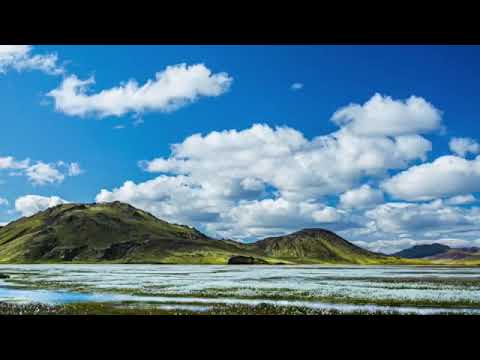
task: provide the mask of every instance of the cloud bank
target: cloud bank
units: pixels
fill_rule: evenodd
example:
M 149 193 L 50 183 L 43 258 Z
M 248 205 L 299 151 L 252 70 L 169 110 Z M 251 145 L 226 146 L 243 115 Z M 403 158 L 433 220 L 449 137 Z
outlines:
M 26 176 L 31 183 L 35 185 L 45 185 L 49 184 L 62 183 L 67 176 L 76 176 L 80 175 L 84 172 L 81 168 L 79 164 L 75 162 L 71 163 L 66 163 L 62 161 L 59 161 L 55 163 L 46 163 L 39 161 L 32 163 L 31 159 L 25 159 L 20 161 L 11 156 L 0 157 L 0 171 L 5 170 L 10 170 L 10 176 Z
M 214 73 L 203 64 L 190 65 L 180 64 L 169 66 L 163 71 L 156 73 L 154 80 L 148 80 L 144 85 L 139 85 L 137 81 L 132 79 L 121 85 L 95 93 L 89 94 L 87 89 L 96 82 L 93 76 L 83 81 L 75 75 L 66 76 L 60 86 L 46 94 L 54 99 L 56 110 L 70 116 L 97 116 L 101 118 L 109 116 L 119 117 L 128 113 L 161 112 L 168 112 L 176 110 L 203 97 L 216 97 L 228 91 L 233 80 L 227 73 Z
M 18 71 L 37 70 L 50 75 L 60 75 L 64 73 L 64 69 L 58 63 L 58 56 L 52 53 L 39 55 L 39 54 L 32 55 L 33 47 L 29 45 L 0 45 L 0 74 L 4 73 L 11 69 Z
M 158 176 L 138 184 L 130 180 L 115 189 L 102 189 L 95 199 L 99 202 L 120 200 L 147 210 L 166 220 L 197 226 L 215 236 L 248 241 L 271 235 L 281 234 L 304 227 L 327 227 L 354 241 L 364 241 L 368 247 L 389 252 L 398 244 L 406 244 L 405 239 L 416 239 L 410 241 L 429 241 L 433 238 L 475 240 L 479 210 L 472 205 L 477 199 L 471 194 L 479 190 L 475 173 L 478 160 L 469 160 L 451 155 L 428 162 L 428 155 L 433 145 L 424 135 L 443 129 L 442 112 L 423 98 L 413 96 L 405 100 L 395 100 L 390 97 L 376 94 L 364 104 L 351 104 L 335 112 L 331 119 L 339 127 L 337 131 L 309 139 L 296 129 L 284 126 L 272 127 L 262 124 L 254 124 L 248 129 L 216 131 L 206 134 L 194 134 L 171 146 L 171 155 L 139 162 L 142 169 Z

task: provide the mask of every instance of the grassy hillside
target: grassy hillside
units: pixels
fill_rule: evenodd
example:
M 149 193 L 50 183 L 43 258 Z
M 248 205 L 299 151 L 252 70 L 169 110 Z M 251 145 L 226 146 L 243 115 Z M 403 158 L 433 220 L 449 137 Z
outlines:
M 0 229 L 0 262 L 53 262 L 62 261 L 85 262 L 163 262 L 174 263 L 178 262 L 197 263 L 226 263 L 232 253 L 243 253 L 242 246 L 211 239 L 194 229 L 186 226 L 167 223 L 156 218 L 152 215 L 126 204 L 116 202 L 108 204 L 98 204 L 80 205 L 72 204 L 60 205 L 27 218 L 23 218 Z
M 321 262 L 336 263 L 367 264 L 377 264 L 398 263 L 403 261 L 387 256 L 371 252 L 361 248 L 347 241 L 331 231 L 320 229 L 305 229 L 289 235 L 277 237 L 273 237 L 258 241 L 255 245 L 269 256 L 298 263 L 317 263 Z

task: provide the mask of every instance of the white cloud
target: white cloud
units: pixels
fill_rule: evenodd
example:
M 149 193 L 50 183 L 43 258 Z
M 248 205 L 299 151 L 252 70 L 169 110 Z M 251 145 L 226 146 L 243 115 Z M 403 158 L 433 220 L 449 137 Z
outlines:
M 217 188 L 207 184 L 197 184 L 190 178 L 182 175 L 176 176 L 168 176 L 162 175 L 154 179 L 139 184 L 129 181 L 125 182 L 122 186 L 111 191 L 104 189 L 97 195 L 96 202 L 102 202 L 123 201 L 148 211 L 168 221 L 198 226 L 203 226 L 212 234 L 216 236 L 241 239 L 282 233 L 287 228 L 293 231 L 301 227 L 307 227 L 331 225 L 342 220 L 343 211 L 318 203 L 288 201 L 282 198 L 258 200 L 238 200 L 241 192 L 241 199 L 249 196 L 241 191 L 262 191 L 262 188 L 255 185 L 254 189 L 231 188 L 224 193 L 219 193 Z
M 456 228 L 476 226 L 480 220 L 480 208 L 464 208 L 447 205 L 441 200 L 436 200 L 428 203 L 386 203 L 366 212 L 366 217 L 374 221 L 376 230 L 386 233 L 403 233 L 447 230 Z
M 301 83 L 295 82 L 297 83 L 293 83 L 290 88 L 291 90 L 296 91 L 303 89 L 304 85 L 305 84 Z
M 186 138 L 183 142 L 172 147 L 172 155 L 168 158 L 158 158 L 141 164 L 148 171 L 187 175 L 199 183 L 217 184 L 225 189 L 225 182 L 233 184 L 246 178 L 254 178 L 277 189 L 281 196 L 288 199 L 306 200 L 349 190 L 363 176 L 384 176 L 387 169 L 400 169 L 406 167 L 411 160 L 424 159 L 431 146 L 429 141 L 418 135 L 407 135 L 394 138 L 357 136 L 343 129 L 329 135 L 317 137 L 309 141 L 299 131 L 286 127 L 278 127 L 273 129 L 266 125 L 257 124 L 243 131 L 231 130 L 211 133 L 205 136 L 196 134 Z
M 345 212 L 320 203 L 308 202 L 300 202 L 288 201 L 282 198 L 270 199 L 247 201 L 241 201 L 226 212 L 220 215 L 220 221 L 217 223 L 211 223 L 208 228 L 212 232 L 218 234 L 223 237 L 236 239 L 255 238 L 263 237 L 276 234 L 283 234 L 287 231 L 295 231 L 301 228 L 320 227 L 338 227 L 345 219 Z
M 350 228 L 340 231 L 341 235 L 360 246 L 376 251 L 391 253 L 416 244 L 423 244 L 436 242 L 445 243 L 451 246 L 471 246 L 480 245 L 480 229 L 478 225 L 480 218 L 480 207 L 465 207 L 453 205 L 447 201 L 436 200 L 426 203 L 387 202 L 363 213 L 350 213 L 350 216 L 356 216 L 357 222 L 364 225 L 356 228 Z
M 185 63 L 167 67 L 164 71 L 156 73 L 154 80 L 148 80 L 145 84 L 140 86 L 135 80 L 130 80 L 124 84 L 92 94 L 87 93 L 88 87 L 96 82 L 93 77 L 85 80 L 80 80 L 74 75 L 66 77 L 60 86 L 47 94 L 54 99 L 56 110 L 72 116 L 96 115 L 100 117 L 113 116 L 121 116 L 130 112 L 139 113 L 150 111 L 159 111 L 166 112 L 175 110 L 202 97 L 214 97 L 225 93 L 230 87 L 233 79 L 225 72 L 213 74 L 204 64 L 199 64 L 188 66 Z
M 468 153 L 477 154 L 480 152 L 480 145 L 474 140 L 470 138 L 452 138 L 449 143 L 450 150 L 454 153 L 461 157 L 465 157 Z
M 452 197 L 446 200 L 445 203 L 449 205 L 461 205 L 470 204 L 475 202 L 478 200 L 471 194 L 467 194 L 469 195 L 460 195 Z
M 343 128 L 331 134 L 308 140 L 297 130 L 286 127 L 272 128 L 266 125 L 257 124 L 245 130 L 231 130 L 211 133 L 206 135 L 195 134 L 172 146 L 172 155 L 167 158 L 159 158 L 139 163 L 146 171 L 164 173 L 157 178 L 138 184 L 128 181 L 121 187 L 110 191 L 104 188 L 97 197 L 98 202 L 120 200 L 145 209 L 169 221 L 182 222 L 191 225 L 203 224 L 211 231 L 225 236 L 246 237 L 269 233 L 274 230 L 262 216 L 256 225 L 248 222 L 239 209 L 253 213 L 267 204 L 274 206 L 282 204 L 270 218 L 271 223 L 276 218 L 277 231 L 327 223 L 331 226 L 348 223 L 342 212 L 322 203 L 322 197 L 342 193 L 352 189 L 364 176 L 385 177 L 388 169 L 403 169 L 412 161 L 424 159 L 431 146 L 429 141 L 416 134 L 396 136 L 392 138 L 384 136 L 361 136 Z M 362 201 L 376 202 L 381 194 L 379 190 L 361 188 L 367 195 Z M 311 209 L 310 213 L 297 211 L 300 206 Z M 353 195 L 344 195 L 346 202 Z
M 38 161 L 32 164 L 31 159 L 26 159 L 20 161 L 11 156 L 6 157 L 0 157 L 0 170 L 15 170 L 9 174 L 12 176 L 26 176 L 30 182 L 36 185 L 43 185 L 63 182 L 66 176 L 78 176 L 84 172 L 78 163 L 74 162 L 70 163 L 66 163 L 62 161 L 58 161 L 57 163 L 45 163 L 41 161 Z
M 38 212 L 61 204 L 68 203 L 67 201 L 57 196 L 46 197 L 42 196 L 34 195 L 27 195 L 18 198 L 15 202 L 15 209 L 23 215 L 21 216 L 29 216 L 33 215 Z
M 351 104 L 336 111 L 332 116 L 331 120 L 340 126 L 346 127 L 355 133 L 361 135 L 388 135 L 393 136 L 424 133 L 439 129 L 441 125 L 441 112 L 421 97 L 412 96 L 405 101 L 398 100 L 394 100 L 390 97 L 381 95 L 377 93 L 368 101 L 364 105 L 355 104 Z
M 215 221 L 219 216 L 220 209 L 224 208 L 227 201 L 209 191 L 208 187 L 203 187 L 193 182 L 190 178 L 183 176 L 170 177 L 168 176 L 160 176 L 152 180 L 137 184 L 131 181 L 126 181 L 121 187 L 109 191 L 103 188 L 96 197 L 96 202 L 111 202 L 116 200 L 132 204 L 137 207 L 151 212 L 168 221 L 189 224 L 191 224 L 197 221 L 202 222 Z
M 359 121 L 383 121 L 396 124 L 398 116 L 415 130 L 399 130 L 398 126 L 388 133 L 384 131 L 359 134 L 351 123 L 341 123 L 338 131 L 309 140 L 297 130 L 287 127 L 274 127 L 258 124 L 243 130 L 215 131 L 205 135 L 195 134 L 172 146 L 170 157 L 139 162 L 143 169 L 153 173 L 161 173 L 160 177 L 138 184 L 128 181 L 122 187 L 111 190 L 103 189 L 97 196 L 98 202 L 120 200 L 145 209 L 166 220 L 196 225 L 201 224 L 212 233 L 235 238 L 247 238 L 310 226 L 321 226 L 326 223 L 331 228 L 358 227 L 357 223 L 363 221 L 359 215 L 346 216 L 357 208 L 372 206 L 382 200 L 382 192 L 367 185 L 358 188 L 365 177 L 372 179 L 382 179 L 388 176 L 388 170 L 407 168 L 412 161 L 425 161 L 431 148 L 431 142 L 416 133 L 440 127 L 440 113 L 424 100 L 419 98 L 411 98 L 404 103 L 375 95 L 368 103 L 385 102 L 382 106 L 365 105 L 367 114 Z M 335 209 L 325 203 L 325 197 L 343 194 L 342 209 Z
M 0 197 L 0 206 L 5 206 L 9 204 L 8 200 L 4 198 Z
M 85 172 L 84 171 L 83 168 L 82 170 L 79 164 L 75 162 L 68 164 L 68 176 L 78 176 Z
M 363 184 L 361 187 L 347 191 L 340 196 L 340 206 L 347 208 L 363 208 L 378 204 L 384 202 L 383 194 L 381 190 L 371 188 L 370 185 Z
M 58 58 L 56 54 L 32 55 L 32 46 L 26 45 L 0 45 L 0 73 L 5 73 L 8 69 L 12 68 L 18 71 L 33 70 L 38 70 L 51 75 L 59 75 L 64 73 L 64 69 L 57 64 Z
M 30 159 L 27 159 L 20 161 L 15 160 L 15 158 L 11 156 L 7 156 L 9 157 L 0 157 L 0 170 L 11 169 L 11 170 L 24 169 L 28 167 L 30 163 Z
M 442 156 L 432 162 L 414 166 L 396 175 L 382 184 L 383 189 L 395 197 L 406 200 L 428 200 L 436 198 L 464 195 L 480 191 L 480 156 L 473 160 L 469 160 L 454 156 Z
M 54 165 L 41 162 L 36 163 L 38 164 L 33 165 L 26 169 L 26 175 L 31 182 L 36 185 L 42 185 L 56 183 L 61 183 L 65 179 L 65 175 L 60 172 Z
M 121 186 L 112 190 L 104 189 L 95 197 L 98 202 L 120 200 L 149 211 L 164 220 L 196 226 L 213 236 L 250 240 L 297 230 L 304 227 L 326 227 L 351 240 L 371 243 L 381 241 L 455 239 L 474 241 L 480 237 L 480 231 L 474 230 L 480 219 L 480 208 L 460 206 L 471 202 L 471 191 L 446 195 L 444 177 L 449 183 L 448 176 L 434 174 L 428 176 L 432 181 L 443 182 L 431 187 L 439 189 L 447 200 L 421 204 L 402 202 L 383 202 L 383 192 L 373 186 L 389 176 L 388 171 L 406 169 L 414 161 L 426 161 L 431 147 L 430 141 L 414 132 L 400 134 L 396 128 L 390 134 L 380 133 L 359 134 L 347 124 L 333 133 L 308 139 L 300 131 L 287 127 L 277 127 L 258 124 L 243 130 L 215 131 L 205 135 L 195 134 L 172 146 L 170 156 L 139 163 L 145 171 L 161 174 L 150 180 L 138 183 L 127 181 Z M 454 161 L 474 162 L 455 157 Z M 420 133 L 427 127 L 416 126 Z M 339 208 L 331 206 L 338 199 Z M 407 173 L 417 167 L 413 167 L 398 175 Z M 367 179 L 369 184 L 362 184 Z

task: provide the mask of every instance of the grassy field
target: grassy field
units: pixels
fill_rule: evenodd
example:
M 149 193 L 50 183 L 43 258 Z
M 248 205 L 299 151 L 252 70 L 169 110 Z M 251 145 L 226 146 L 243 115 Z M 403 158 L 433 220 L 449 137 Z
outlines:
M 268 304 L 262 304 L 254 306 L 238 305 L 220 305 L 203 312 L 197 312 L 185 310 L 166 310 L 145 306 L 147 307 L 130 306 L 127 304 L 117 305 L 109 303 L 92 303 L 72 304 L 53 306 L 38 304 L 31 304 L 25 305 L 0 303 L 0 315 L 88 315 L 138 315 L 149 316 L 153 315 L 162 316 L 175 316 L 179 315 L 198 316 L 221 315 L 283 315 L 289 316 L 308 315 L 312 316 L 351 315 L 409 315 L 409 313 L 400 313 L 394 310 L 376 311 L 354 311 L 347 313 L 332 309 L 313 309 L 305 307 L 289 306 L 276 306 Z M 450 314 L 445 311 L 445 315 Z

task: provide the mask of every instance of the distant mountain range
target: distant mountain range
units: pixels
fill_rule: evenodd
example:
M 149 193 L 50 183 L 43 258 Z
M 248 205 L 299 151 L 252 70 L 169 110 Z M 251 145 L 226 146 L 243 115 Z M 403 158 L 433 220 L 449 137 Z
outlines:
M 480 260 L 480 248 L 476 247 L 464 248 L 452 248 L 446 245 L 436 243 L 423 245 L 416 245 L 410 248 L 398 252 L 391 255 L 393 256 L 410 259 L 446 260 L 472 260 L 470 261 Z
M 12 222 L 0 229 L 0 262 L 6 263 L 73 262 L 150 263 L 220 264 L 235 263 L 303 264 L 328 263 L 377 264 L 396 262 L 395 258 L 371 252 L 354 245 L 332 232 L 322 229 L 305 229 L 286 236 L 272 237 L 250 244 L 245 244 L 230 240 L 218 240 L 210 238 L 193 228 L 163 221 L 146 212 L 120 202 L 99 204 L 63 204 Z

